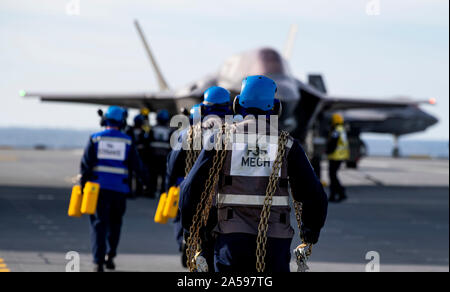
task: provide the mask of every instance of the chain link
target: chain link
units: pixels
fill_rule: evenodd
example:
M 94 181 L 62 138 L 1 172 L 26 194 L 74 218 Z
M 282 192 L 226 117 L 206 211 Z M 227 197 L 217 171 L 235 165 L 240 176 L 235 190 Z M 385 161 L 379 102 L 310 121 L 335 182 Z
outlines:
M 220 157 L 217 166 L 218 168 L 213 180 L 212 188 L 210 194 L 207 199 L 206 203 L 202 216 L 203 221 L 201 225 L 206 226 L 207 221 L 210 213 L 210 210 L 212 206 L 213 198 L 215 194 L 215 189 L 218 183 L 219 178 L 219 174 L 223 167 L 223 166 L 226 156 L 231 135 L 230 128 L 226 125 L 225 124 L 224 131 L 224 140 L 223 144 L 225 148 L 220 151 Z
M 258 227 L 257 245 L 256 256 L 256 270 L 259 272 L 264 272 L 265 268 L 266 245 L 267 241 L 268 222 L 270 215 L 270 210 L 272 205 L 273 197 L 277 189 L 277 185 L 279 180 L 279 174 L 285 154 L 287 141 L 289 136 L 288 132 L 282 131 L 279 137 L 278 144 L 278 148 L 277 155 L 272 168 L 272 172 L 269 178 L 269 183 L 266 189 L 266 194 L 263 207 L 261 214 L 261 218 Z
M 293 203 L 295 211 L 296 219 L 298 227 L 299 232 L 300 242 L 305 244 L 307 245 L 306 254 L 308 258 L 311 255 L 312 251 L 312 244 L 306 243 L 303 237 L 302 236 L 302 231 L 301 233 L 302 227 L 302 207 L 303 207 L 302 203 L 295 200 L 293 200 Z
M 201 246 L 200 229 L 206 225 L 209 215 L 219 177 L 219 173 L 223 166 L 227 152 L 225 148 L 220 151 L 217 151 L 213 159 L 213 166 L 209 171 L 209 175 L 204 190 L 201 195 L 192 224 L 189 230 L 189 236 L 187 242 L 187 266 L 191 272 L 196 270 L 195 256 L 201 252 Z M 283 131 L 280 135 L 277 156 L 274 162 L 271 175 L 269 178 L 269 183 L 266 190 L 266 195 L 263 208 L 261 214 L 261 219 L 258 226 L 257 247 L 256 255 L 257 259 L 256 266 L 258 272 L 263 272 L 265 269 L 265 263 L 268 223 L 273 197 L 277 189 L 277 184 L 279 180 L 278 174 L 281 168 L 286 149 L 286 146 L 289 134 Z M 200 151 L 190 148 L 187 153 L 185 172 L 187 176 L 198 156 Z M 224 125 L 221 131 L 216 136 L 216 149 L 220 149 L 223 133 L 225 136 L 224 143 L 225 147 L 228 145 L 230 136 L 228 127 Z M 294 200 L 295 213 L 301 242 L 305 243 L 301 235 L 301 230 L 302 204 Z M 193 137 L 195 137 L 196 127 L 194 126 L 188 130 L 188 145 L 193 146 Z M 307 244 L 307 257 L 311 256 L 312 244 Z
M 187 140 L 188 150 L 186 151 L 185 172 L 185 176 L 186 178 L 192 168 L 200 152 L 199 150 L 195 150 L 194 143 L 195 140 L 197 139 L 198 135 L 201 135 L 201 126 L 199 122 L 197 125 L 190 126 L 189 130 L 188 131 Z
M 219 173 L 223 166 L 226 155 L 226 148 L 228 144 L 228 139 L 229 135 L 226 123 L 222 128 L 223 129 L 217 133 L 215 148 L 217 150 L 213 158 L 213 165 L 209 170 L 209 175 L 204 189 L 200 197 L 200 201 L 197 206 L 193 220 L 189 230 L 189 236 L 187 242 L 187 248 L 186 252 L 187 258 L 187 265 L 190 271 L 192 272 L 196 270 L 195 257 L 201 250 L 201 246 L 200 229 L 205 226 L 208 218 L 216 185 L 219 177 Z M 225 148 L 222 149 L 222 135 L 225 134 Z

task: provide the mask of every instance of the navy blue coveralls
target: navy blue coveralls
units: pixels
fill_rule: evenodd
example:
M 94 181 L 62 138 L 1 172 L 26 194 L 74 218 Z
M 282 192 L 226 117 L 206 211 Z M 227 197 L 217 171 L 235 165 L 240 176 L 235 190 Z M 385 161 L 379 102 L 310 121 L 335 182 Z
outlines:
M 172 150 L 167 157 L 167 162 L 165 184 L 165 190 L 167 193 L 171 186 L 178 186 L 180 182 L 184 179 L 185 173 L 185 166 L 186 152 L 182 150 Z M 178 212 L 176 217 L 174 221 L 174 231 L 175 237 L 179 247 L 179 250 L 182 251 L 183 234 L 183 230 L 180 219 L 180 212 Z
M 122 223 L 122 218 L 126 209 L 126 199 L 130 192 L 130 179 L 129 175 L 133 172 L 142 178 L 146 176 L 143 166 L 136 149 L 132 144 L 131 138 L 117 129 L 111 128 L 92 135 L 86 148 L 81 163 L 81 185 L 83 186 L 88 181 L 96 182 L 100 184 L 100 192 L 97 207 L 96 214 L 90 216 L 91 240 L 94 263 L 102 265 L 105 261 L 105 254 L 112 258 L 116 256 L 119 242 Z
M 170 152 L 167 159 L 167 168 L 165 184 L 166 185 L 166 193 L 171 186 L 179 186 L 182 182 L 185 176 L 186 156 L 187 155 L 185 150 L 176 148 Z M 210 270 L 213 266 L 213 245 L 214 243 L 211 237 L 211 233 L 217 221 L 217 217 L 210 216 L 205 229 L 201 230 L 202 234 L 201 234 L 203 246 L 203 255 L 207 261 Z M 190 226 L 184 227 L 181 221 L 181 212 L 179 211 L 176 218 L 174 220 L 174 232 L 176 240 L 179 246 L 179 250 L 183 253 L 182 245 L 185 234 L 189 231 Z M 187 130 L 181 132 L 178 139 L 179 146 L 181 147 L 182 141 L 186 138 Z M 215 210 L 215 207 L 211 208 Z
M 172 132 L 173 132 L 171 128 L 162 124 L 158 124 L 153 127 L 150 131 L 149 136 L 149 140 L 148 142 L 150 147 L 149 151 L 150 155 L 150 159 L 152 166 L 150 170 L 151 174 L 149 184 L 150 191 L 149 191 L 152 196 L 157 192 L 161 193 L 164 192 L 165 186 L 165 178 L 167 171 L 167 159 L 168 155 L 171 150 L 170 143 L 170 139 Z M 160 176 L 162 179 L 162 183 L 160 189 L 158 189 L 158 179 Z
M 131 138 L 134 145 L 145 168 L 147 168 L 150 163 L 151 159 L 150 155 L 149 138 L 147 133 L 140 127 L 131 127 L 127 129 L 126 134 Z M 131 196 L 134 197 L 142 196 L 146 196 L 148 192 L 143 190 L 143 185 L 139 178 L 134 179 L 135 188 L 130 191 Z M 149 182 L 144 182 L 148 187 L 150 184 Z M 136 174 L 130 174 L 135 175 Z
M 316 243 L 326 218 L 328 205 L 327 196 L 310 163 L 303 149 L 296 139 L 287 157 L 289 181 L 294 199 L 303 203 L 303 209 L 302 220 L 303 224 L 302 231 L 305 241 L 309 243 Z M 241 233 L 232 233 L 230 234 L 219 234 L 216 240 L 214 250 L 214 262 L 216 272 L 242 271 L 249 272 L 256 272 L 256 235 Z M 212 166 L 215 151 L 202 150 L 200 155 L 189 174 L 180 186 L 180 197 L 181 220 L 184 228 L 189 228 L 207 178 L 209 170 Z M 267 238 L 266 272 L 289 272 L 290 250 L 291 239 Z

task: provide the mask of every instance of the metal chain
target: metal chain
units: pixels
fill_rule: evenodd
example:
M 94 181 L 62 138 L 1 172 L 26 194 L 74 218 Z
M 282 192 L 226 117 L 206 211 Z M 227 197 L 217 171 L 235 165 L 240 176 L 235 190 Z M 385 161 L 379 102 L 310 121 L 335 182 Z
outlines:
M 212 207 L 213 198 L 215 194 L 215 187 L 217 186 L 219 179 L 219 174 L 223 167 L 224 162 L 226 157 L 229 143 L 230 142 L 231 132 L 230 128 L 225 124 L 224 127 L 224 134 L 225 138 L 223 143 L 224 147 L 220 152 L 221 152 L 218 164 L 218 168 L 213 181 L 212 188 L 210 194 L 207 199 L 206 203 L 202 216 L 202 226 L 206 226 L 207 221 L 209 217 L 211 207 Z
M 226 154 L 225 148 L 221 151 L 217 151 L 213 158 L 213 165 L 210 169 L 208 178 L 204 189 L 200 197 L 200 201 L 197 206 L 195 215 L 194 215 L 192 223 L 189 230 L 189 236 L 187 242 L 187 248 L 186 252 L 187 256 L 187 266 L 191 272 L 195 271 L 195 265 L 194 260 L 195 256 L 200 249 L 201 240 L 199 235 L 201 226 L 207 221 L 206 214 L 210 214 L 205 212 L 206 206 L 210 206 L 211 194 L 214 190 L 218 180 L 218 175 L 223 165 L 224 158 Z M 223 132 L 226 132 L 226 126 L 224 125 L 221 131 L 217 134 L 216 140 L 215 149 L 221 149 L 222 137 Z
M 302 236 L 301 229 L 302 231 L 302 206 L 303 208 L 302 203 L 295 200 L 293 200 L 293 204 L 294 206 L 297 224 L 298 225 L 299 235 L 301 243 L 303 243 L 307 245 L 307 250 L 306 255 L 309 257 L 311 255 L 312 251 L 312 244 L 307 244 Z
M 285 154 L 287 141 L 289 136 L 288 132 L 282 131 L 279 137 L 278 146 L 277 156 L 275 160 L 272 168 L 272 172 L 269 178 L 269 183 L 266 189 L 266 193 L 263 208 L 261 214 L 261 218 L 258 227 L 257 245 L 256 256 L 256 268 L 258 272 L 264 272 L 265 268 L 266 245 L 267 241 L 268 221 L 270 215 L 270 211 L 272 203 L 273 197 L 277 189 L 277 185 L 279 180 L 279 174 Z
M 212 196 L 214 192 L 218 179 L 218 174 L 222 167 L 226 151 L 221 151 L 222 155 L 221 154 L 219 158 L 219 150 L 214 157 L 213 162 L 213 166 L 209 173 L 209 177 L 206 184 L 204 191 L 202 194 L 201 199 L 197 207 L 196 213 L 193 219 L 193 222 L 190 229 L 190 236 L 188 239 L 188 266 L 191 271 L 195 271 L 195 263 L 194 258 L 196 254 L 198 254 L 201 248 L 201 240 L 199 235 L 201 227 L 205 225 L 209 214 L 209 210 L 211 206 Z M 222 133 L 218 133 L 216 144 L 216 149 L 219 149 L 221 142 L 222 144 L 221 137 Z
M 189 127 L 187 138 L 188 150 L 186 151 L 185 170 L 185 177 L 188 175 L 194 164 L 197 159 L 200 152 L 199 150 L 194 150 L 194 144 L 193 146 L 194 139 L 200 134 L 201 136 L 201 126 L 199 123 L 198 125 L 194 125 Z
M 186 139 L 188 147 L 188 148 L 186 151 L 185 170 L 185 178 L 188 175 L 193 165 L 192 159 L 193 155 L 192 143 L 193 137 L 193 126 L 190 126 L 187 135 L 187 139 Z

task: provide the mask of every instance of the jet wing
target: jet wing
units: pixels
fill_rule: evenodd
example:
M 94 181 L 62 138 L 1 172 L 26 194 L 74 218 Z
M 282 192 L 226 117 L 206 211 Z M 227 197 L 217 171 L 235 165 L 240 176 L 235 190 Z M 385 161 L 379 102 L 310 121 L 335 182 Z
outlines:
M 156 111 L 160 109 L 166 109 L 173 114 L 177 113 L 182 107 L 189 108 L 196 103 L 200 102 L 201 96 L 197 94 L 179 95 L 169 91 L 164 92 L 148 93 L 144 92 L 140 93 L 85 93 L 81 94 L 77 93 L 47 93 L 25 92 L 21 92 L 20 95 L 26 97 L 38 97 L 41 101 L 52 102 L 62 102 L 77 103 L 101 105 L 116 105 L 131 108 L 139 109 L 145 107 L 149 108 L 152 111 Z
M 297 130 L 292 134 L 302 140 L 306 138 L 306 130 L 313 126 L 318 117 L 322 119 L 334 112 L 338 111 L 343 112 L 346 119 L 349 123 L 355 123 L 367 125 L 376 125 L 386 120 L 387 109 L 405 109 L 412 108 L 419 110 L 419 104 L 435 104 L 436 100 L 432 98 L 427 100 L 415 100 L 405 97 L 395 97 L 379 99 L 378 98 L 348 97 L 340 97 L 327 95 L 324 85 L 316 87 L 310 84 L 307 84 L 297 80 L 301 98 L 295 112 L 297 123 Z M 434 121 L 428 124 L 436 123 Z
M 386 98 L 351 97 L 345 97 L 331 96 L 327 94 L 327 90 L 323 78 L 320 74 L 311 74 L 308 77 L 310 81 L 306 84 L 297 79 L 298 86 L 302 93 L 306 93 L 307 97 L 312 96 L 320 99 L 320 109 L 323 111 L 335 111 L 352 109 L 377 108 L 398 108 L 414 106 L 425 103 L 434 105 L 436 103 L 436 99 L 432 98 L 425 100 L 414 100 L 408 97 L 402 96 L 398 96 Z
M 424 103 L 429 104 L 434 104 L 436 100 L 432 99 L 426 100 L 414 100 L 407 98 L 386 98 L 382 99 L 370 98 L 361 98 L 339 97 L 332 97 L 328 96 L 323 99 L 322 110 L 325 111 L 335 111 L 352 109 L 371 108 L 399 108 L 413 106 L 417 106 Z

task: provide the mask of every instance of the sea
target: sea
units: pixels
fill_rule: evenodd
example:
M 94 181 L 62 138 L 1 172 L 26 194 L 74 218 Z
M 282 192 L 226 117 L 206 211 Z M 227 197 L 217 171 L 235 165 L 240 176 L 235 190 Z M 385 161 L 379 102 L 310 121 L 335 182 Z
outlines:
M 16 148 L 27 149 L 75 149 L 84 148 L 91 134 L 99 130 L 98 129 L 86 130 L 61 129 L 29 128 L 0 128 L 0 149 Z M 406 157 L 425 157 L 447 159 L 449 158 L 449 140 L 421 140 L 404 138 L 399 140 L 400 155 Z M 362 137 L 367 147 L 368 156 L 390 156 L 393 148 L 393 139 L 386 137 L 375 138 L 371 137 Z

